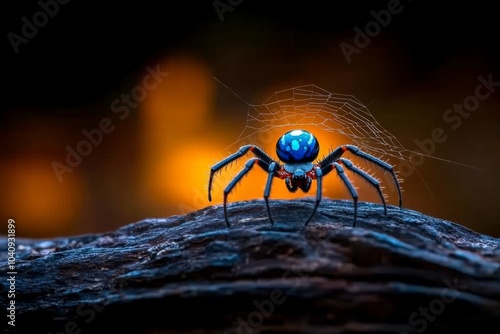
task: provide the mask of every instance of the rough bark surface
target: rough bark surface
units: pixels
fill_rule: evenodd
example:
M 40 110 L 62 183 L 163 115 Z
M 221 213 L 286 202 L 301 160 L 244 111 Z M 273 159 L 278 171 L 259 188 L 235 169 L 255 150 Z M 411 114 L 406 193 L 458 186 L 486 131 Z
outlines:
M 286 201 L 273 200 L 271 206 L 276 222 L 270 225 L 263 201 L 238 202 L 229 205 L 230 229 L 225 226 L 222 206 L 213 206 L 182 216 L 174 216 L 164 219 L 146 219 L 107 233 L 43 240 L 18 240 L 16 303 L 16 328 L 18 333 L 304 333 L 354 333 L 451 332 L 462 330 L 498 334 L 500 323 L 500 239 L 479 234 L 455 223 L 427 216 L 415 211 L 388 206 L 388 216 L 383 216 L 383 207 L 377 204 L 360 203 L 356 228 L 352 228 L 353 202 L 324 200 L 309 225 L 303 226 L 314 204 L 310 199 Z M 5 300 L 8 288 L 7 281 L 1 280 L 1 298 Z M 6 272 L 6 245 L 2 244 L 2 272 Z M 8 327 L 5 318 L 1 326 Z

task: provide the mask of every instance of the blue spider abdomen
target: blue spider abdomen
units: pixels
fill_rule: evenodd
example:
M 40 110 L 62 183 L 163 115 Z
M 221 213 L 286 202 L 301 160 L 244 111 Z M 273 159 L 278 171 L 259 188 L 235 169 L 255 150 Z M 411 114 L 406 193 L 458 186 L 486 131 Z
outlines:
M 303 130 L 293 130 L 284 134 L 278 141 L 276 145 L 276 152 L 280 160 L 286 163 L 292 163 L 311 162 L 316 159 L 319 153 L 319 144 L 314 135 L 307 131 Z

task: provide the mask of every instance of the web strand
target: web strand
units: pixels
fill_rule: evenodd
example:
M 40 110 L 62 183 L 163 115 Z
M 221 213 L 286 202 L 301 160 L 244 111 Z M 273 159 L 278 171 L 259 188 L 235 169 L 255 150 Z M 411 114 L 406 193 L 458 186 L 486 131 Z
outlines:
M 261 132 L 279 127 L 302 126 L 314 126 L 328 132 L 335 133 L 345 136 L 352 143 L 371 154 L 375 154 L 379 156 L 390 156 L 394 158 L 410 161 L 411 151 L 404 148 L 395 136 L 382 127 L 363 104 L 352 95 L 334 94 L 322 89 L 315 85 L 306 85 L 276 92 L 267 100 L 263 104 L 257 105 L 248 104 L 248 112 L 245 126 L 237 140 L 225 149 L 235 148 L 241 142 Z

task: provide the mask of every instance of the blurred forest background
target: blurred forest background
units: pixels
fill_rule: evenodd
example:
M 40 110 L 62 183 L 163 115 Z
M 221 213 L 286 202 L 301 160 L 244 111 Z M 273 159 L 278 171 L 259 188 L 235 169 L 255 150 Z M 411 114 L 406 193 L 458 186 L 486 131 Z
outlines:
M 6 227 L 8 217 L 17 220 L 17 237 L 51 237 L 108 231 L 142 219 L 180 214 L 222 202 L 222 189 L 243 165 L 245 158 L 218 178 L 210 204 L 206 196 L 209 167 L 227 154 L 245 126 L 249 104 L 261 104 L 277 91 L 311 83 L 334 93 L 353 95 L 368 106 L 373 116 L 408 149 L 418 149 L 414 140 L 430 139 L 435 128 L 442 128 L 447 140 L 435 144 L 434 156 L 479 168 L 471 168 L 426 157 L 418 172 L 404 178 L 403 206 L 458 223 L 480 232 L 500 237 L 500 214 L 497 210 L 500 181 L 499 86 L 453 129 L 443 118 L 446 111 L 476 93 L 480 76 L 500 81 L 497 10 L 487 2 L 445 4 L 428 1 L 368 1 L 342 1 L 328 6 L 319 1 L 296 4 L 284 1 L 210 1 L 161 3 L 150 1 L 92 3 L 76 1 L 61 3 L 42 1 L 7 2 L 2 13 L 4 39 L 2 111 L 0 117 L 0 187 L 1 191 L 0 212 Z M 230 195 L 230 201 L 261 198 L 266 174 L 257 169 Z M 325 197 L 350 199 L 336 176 L 325 180 Z M 346 141 L 329 133 L 313 129 L 320 140 L 323 156 L 329 149 Z M 275 157 L 274 145 L 281 133 L 273 131 L 271 135 L 254 139 Z M 352 178 L 360 190 L 360 200 L 378 202 L 377 196 L 358 179 Z M 296 198 L 304 195 L 287 193 L 284 183 L 275 182 L 272 198 Z M 390 9 L 394 12 L 376 29 L 374 13 Z M 79 150 L 86 155 L 67 163 L 68 150 Z M 389 204 L 397 205 L 396 193 L 386 184 Z M 344 42 L 358 49 L 347 57 L 340 46 Z M 357 33 L 371 29 L 368 43 L 355 38 Z M 94 134 L 92 146 L 81 144 L 90 134 Z M 36 32 L 23 26 L 37 22 Z M 101 128 L 102 137 L 91 130 Z

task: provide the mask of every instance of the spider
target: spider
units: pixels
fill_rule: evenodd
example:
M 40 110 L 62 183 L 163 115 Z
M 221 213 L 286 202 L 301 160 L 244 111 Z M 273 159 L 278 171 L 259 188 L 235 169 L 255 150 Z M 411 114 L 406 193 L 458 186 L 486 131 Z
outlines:
M 254 165 L 261 167 L 268 175 L 264 191 L 264 197 L 268 215 L 272 225 L 273 221 L 269 204 L 269 199 L 273 178 L 283 179 L 287 188 L 290 192 L 296 192 L 299 188 L 306 194 L 309 190 L 313 180 L 317 180 L 317 189 L 315 205 L 311 214 L 305 223 L 306 226 L 314 216 L 322 198 L 322 178 L 334 170 L 346 186 L 354 202 L 354 218 L 352 228 L 356 226 L 358 194 L 352 183 L 344 172 L 343 166 L 364 179 L 375 188 L 384 206 L 384 214 L 387 215 L 387 206 L 378 180 L 356 166 L 350 160 L 341 157 L 347 151 L 377 166 L 391 175 L 397 188 L 399 197 L 399 207 L 403 206 L 401 192 L 398 180 L 392 166 L 377 158 L 364 152 L 352 145 L 342 145 L 338 147 L 317 163 L 313 163 L 319 153 L 319 142 L 313 134 L 305 130 L 292 130 L 287 132 L 277 141 L 276 152 L 282 164 L 274 160 L 260 148 L 254 145 L 244 145 L 235 153 L 229 156 L 212 166 L 209 179 L 208 192 L 208 200 L 212 200 L 211 191 L 214 175 L 224 167 L 250 151 L 256 156 L 247 161 L 244 168 L 234 177 L 224 190 L 224 216 L 226 224 L 230 227 L 227 212 L 227 198 L 235 186 L 251 170 Z

